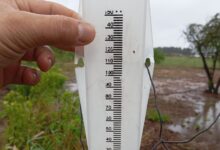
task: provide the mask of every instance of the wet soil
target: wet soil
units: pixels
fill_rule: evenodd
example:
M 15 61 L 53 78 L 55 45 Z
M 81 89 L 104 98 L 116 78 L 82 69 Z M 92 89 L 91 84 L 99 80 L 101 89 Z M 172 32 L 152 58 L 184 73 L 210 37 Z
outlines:
M 169 123 L 165 123 L 163 129 L 163 139 L 170 141 L 175 140 L 183 140 L 188 139 L 198 132 L 209 126 L 220 112 L 220 96 L 211 95 L 205 92 L 207 87 L 207 81 L 205 72 L 201 69 L 195 69 L 171 68 L 173 69 L 155 68 L 154 81 L 156 86 L 158 101 L 159 106 L 162 113 L 170 116 L 171 120 Z M 207 132 L 193 141 L 187 144 L 167 145 L 168 148 L 172 150 L 220 150 L 220 119 L 215 126 L 214 126 Z M 154 144 L 158 143 L 159 131 L 160 127 L 158 122 L 146 121 L 143 135 L 142 142 L 141 150 L 150 150 Z M 153 109 L 154 107 L 153 95 L 151 94 L 148 108 Z M 220 74 L 220 70 L 218 70 L 217 75 L 219 78 Z M 158 150 L 163 149 L 162 147 L 158 147 Z

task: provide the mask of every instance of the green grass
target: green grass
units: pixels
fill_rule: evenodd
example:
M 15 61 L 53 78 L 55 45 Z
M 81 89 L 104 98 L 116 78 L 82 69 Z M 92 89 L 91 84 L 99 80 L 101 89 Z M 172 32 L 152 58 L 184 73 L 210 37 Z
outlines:
M 203 68 L 203 64 L 201 58 L 190 57 L 182 56 L 166 56 L 164 61 L 162 62 L 158 65 L 156 66 L 161 67 L 176 68 L 180 67 L 193 68 Z M 211 59 L 208 60 L 208 65 L 211 66 L 212 62 L 211 63 Z M 220 68 L 220 63 L 218 63 L 218 68 Z
M 0 144 L 0 149 L 5 149 L 12 150 L 10 149 L 29 150 L 77 150 L 81 147 L 79 138 L 80 136 L 80 120 L 79 103 L 79 99 L 78 95 L 70 92 L 64 88 L 66 77 L 57 70 L 53 69 L 47 73 L 42 74 L 42 78 L 40 83 L 36 86 L 12 86 L 11 89 L 12 89 L 0 102 L 0 106 L 3 108 L 0 112 L 0 121 L 5 119 L 6 123 L 6 127 L 2 135 L 0 140 L 5 142 Z
M 154 122 L 159 122 L 160 120 L 159 116 L 156 110 L 152 109 L 149 109 L 147 113 L 147 119 Z M 161 114 L 161 118 L 164 123 L 167 123 L 171 121 L 170 116 L 169 116 L 165 114 Z
M 74 52 L 69 52 L 55 48 L 53 48 L 54 53 L 56 58 L 56 62 L 60 63 L 71 62 L 69 61 L 74 61 L 74 56 L 75 58 L 74 54 L 75 56 Z

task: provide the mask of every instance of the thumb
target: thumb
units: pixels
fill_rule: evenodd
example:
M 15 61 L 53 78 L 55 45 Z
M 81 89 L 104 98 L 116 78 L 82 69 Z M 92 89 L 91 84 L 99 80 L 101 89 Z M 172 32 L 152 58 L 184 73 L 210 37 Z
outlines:
M 78 46 L 87 44 L 91 42 L 94 38 L 95 34 L 95 30 L 94 29 L 90 24 L 86 23 L 81 20 L 79 20 L 69 17 L 58 15 L 42 15 L 25 12 L 20 12 L 22 13 L 16 13 L 18 14 L 12 16 L 11 19 L 13 23 L 13 27 L 15 32 L 13 32 L 13 37 L 16 43 L 19 39 L 19 44 L 20 48 L 25 49 L 36 47 L 44 45 L 74 45 Z

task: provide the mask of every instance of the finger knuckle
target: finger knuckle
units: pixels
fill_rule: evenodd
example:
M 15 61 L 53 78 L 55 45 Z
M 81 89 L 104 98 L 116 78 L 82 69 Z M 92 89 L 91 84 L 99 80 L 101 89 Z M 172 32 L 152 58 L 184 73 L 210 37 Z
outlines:
M 73 38 L 78 36 L 77 24 L 78 25 L 76 22 L 72 21 L 73 20 L 67 17 L 59 17 L 61 18 L 57 19 L 58 23 L 57 21 L 57 31 L 60 33 L 58 34 L 63 36 L 60 36 L 60 40 L 63 42 L 67 42 L 67 43 L 71 42 L 75 42 L 74 41 L 75 38 Z

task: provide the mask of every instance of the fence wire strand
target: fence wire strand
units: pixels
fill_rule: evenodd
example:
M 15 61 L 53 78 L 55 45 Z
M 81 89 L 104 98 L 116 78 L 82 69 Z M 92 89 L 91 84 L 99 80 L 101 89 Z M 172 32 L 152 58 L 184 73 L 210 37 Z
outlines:
M 153 145 L 152 150 L 157 150 L 158 146 L 162 145 L 162 147 L 166 150 L 170 150 L 167 146 L 167 144 L 186 144 L 192 142 L 194 139 L 210 130 L 217 122 L 220 117 L 220 113 L 218 114 L 216 118 L 209 126 L 210 127 L 208 127 L 201 131 L 196 133 L 197 134 L 195 134 L 190 138 L 185 140 L 175 141 L 167 141 L 162 138 L 163 134 L 162 136 L 163 130 L 162 132 L 163 128 L 163 121 L 161 115 L 160 108 L 159 110 L 157 99 L 157 95 L 155 85 L 150 72 L 149 67 L 150 66 L 146 66 L 148 73 L 148 74 L 151 84 L 153 90 L 154 100 L 154 107 L 155 107 L 159 117 L 160 125 L 159 138 L 157 143 Z

